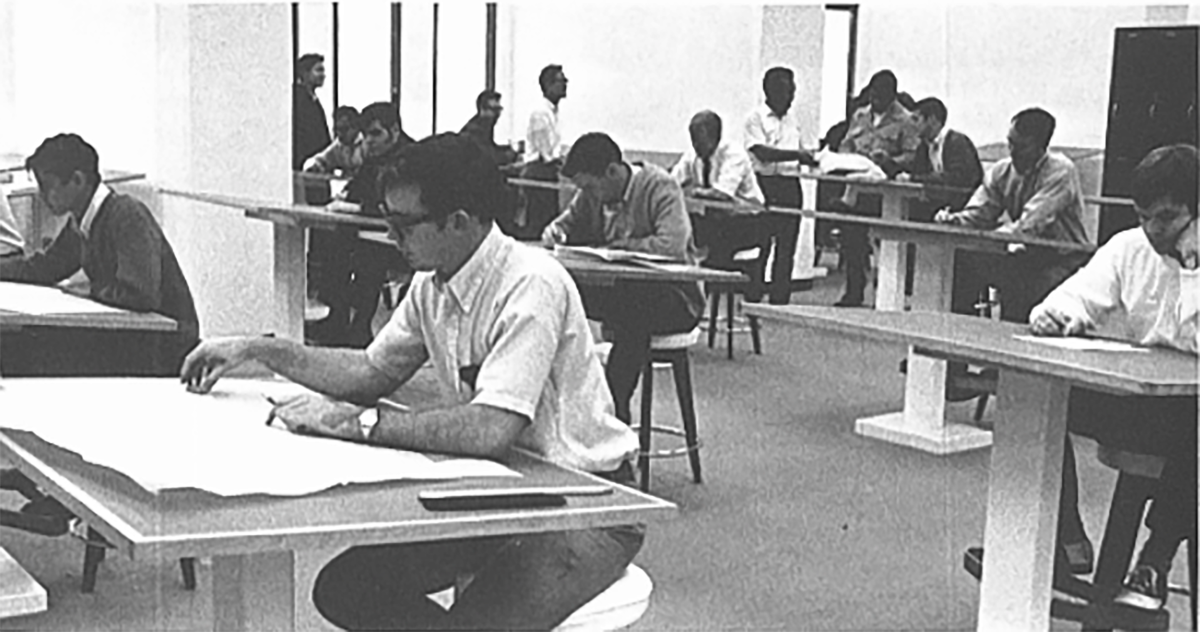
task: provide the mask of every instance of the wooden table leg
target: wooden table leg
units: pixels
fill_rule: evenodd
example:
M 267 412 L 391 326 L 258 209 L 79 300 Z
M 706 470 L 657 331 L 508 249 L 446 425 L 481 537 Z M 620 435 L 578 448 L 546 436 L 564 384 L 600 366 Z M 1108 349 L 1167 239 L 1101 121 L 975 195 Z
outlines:
M 274 323 L 276 335 L 298 341 L 304 341 L 304 311 L 307 287 L 307 269 L 305 229 L 301 227 L 279 223 L 273 223 L 274 237 Z
M 859 434 L 941 455 L 986 447 L 992 443 L 991 432 L 966 424 L 947 422 L 945 392 L 947 362 L 919 354 L 910 347 L 908 352 L 904 407 L 901 411 L 856 420 L 855 431 Z M 912 307 L 916 310 L 949 312 L 952 285 L 953 249 L 947 245 L 921 244 L 916 250 Z M 899 287 L 903 292 L 903 269 Z
M 213 601 L 213 630 L 217 632 L 251 630 L 289 631 L 296 629 L 295 604 L 294 554 L 291 550 L 241 555 L 218 556 L 213 559 L 212 581 Z
M 1064 381 L 1040 375 L 1005 369 L 1000 376 L 998 397 L 1001 411 L 993 447 L 984 545 L 986 553 L 981 586 L 977 630 L 1045 631 L 1049 628 L 1053 568 L 1069 385 Z

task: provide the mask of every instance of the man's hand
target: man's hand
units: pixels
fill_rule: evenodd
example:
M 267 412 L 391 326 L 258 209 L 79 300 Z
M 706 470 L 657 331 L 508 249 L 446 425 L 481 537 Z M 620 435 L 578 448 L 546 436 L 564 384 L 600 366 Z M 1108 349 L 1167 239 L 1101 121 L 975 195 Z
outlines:
M 1085 321 L 1073 318 L 1069 315 L 1051 307 L 1046 307 L 1034 312 L 1030 325 L 1030 330 L 1033 334 L 1043 336 L 1066 336 L 1079 335 L 1085 332 L 1088 327 Z
M 732 197 L 717 189 L 710 187 L 697 187 L 690 190 L 690 195 L 697 198 L 701 199 L 717 201 L 731 201 Z
M 567 240 L 567 235 L 565 231 L 561 226 L 557 225 L 552 222 L 545 227 L 542 236 L 542 243 L 548 247 L 552 247 L 557 244 L 566 244 Z
M 958 223 L 954 213 L 953 214 L 948 207 L 940 210 L 934 215 L 933 220 L 935 223 L 942 224 L 954 225 Z
M 188 391 L 196 393 L 208 393 L 219 378 L 230 370 L 251 359 L 250 354 L 251 338 L 219 338 L 204 341 L 189 353 L 185 359 L 181 371 L 181 380 L 186 386 Z
M 271 418 L 280 420 L 292 433 L 334 437 L 362 441 L 363 437 L 359 416 L 366 410 L 364 407 L 314 394 L 304 394 L 279 402 L 272 411 Z
M 907 172 L 901 172 L 896 174 L 894 181 L 899 182 L 908 182 L 912 181 L 911 175 Z
M 66 294 L 87 299 L 91 299 L 90 290 L 87 284 L 65 284 L 57 287 Z
M 327 209 L 333 212 L 346 213 L 359 213 L 361 209 L 360 205 L 342 200 L 334 200 L 326 205 L 326 209 Z

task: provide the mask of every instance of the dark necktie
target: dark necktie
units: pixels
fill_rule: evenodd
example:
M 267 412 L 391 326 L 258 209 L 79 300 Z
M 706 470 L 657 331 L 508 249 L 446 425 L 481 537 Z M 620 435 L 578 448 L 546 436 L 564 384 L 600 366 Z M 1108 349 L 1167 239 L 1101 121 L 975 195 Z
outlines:
M 702 157 L 702 184 L 703 188 L 710 188 L 711 186 L 710 176 L 711 164 L 711 157 Z

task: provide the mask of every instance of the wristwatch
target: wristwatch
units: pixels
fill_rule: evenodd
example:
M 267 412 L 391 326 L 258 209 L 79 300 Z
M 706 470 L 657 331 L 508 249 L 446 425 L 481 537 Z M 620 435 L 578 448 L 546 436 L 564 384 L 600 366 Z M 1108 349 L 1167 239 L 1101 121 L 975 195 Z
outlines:
M 377 407 L 369 407 L 360 414 L 359 419 L 363 439 L 368 440 L 374 427 L 379 422 L 379 411 Z

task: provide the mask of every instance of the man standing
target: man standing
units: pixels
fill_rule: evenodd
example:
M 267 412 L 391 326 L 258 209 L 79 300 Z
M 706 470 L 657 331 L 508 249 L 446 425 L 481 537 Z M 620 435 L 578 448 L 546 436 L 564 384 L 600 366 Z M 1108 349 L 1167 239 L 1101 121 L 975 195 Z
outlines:
M 365 347 L 372 339 L 371 324 L 377 309 L 381 289 L 389 268 L 404 266 L 394 249 L 375 243 L 359 240 L 355 228 L 312 232 L 310 249 L 325 270 L 313 276 L 321 280 L 322 285 L 317 288 L 318 297 L 330 307 L 330 314 L 324 319 L 310 325 L 305 335 L 318 343 L 339 346 Z M 377 217 L 382 216 L 377 181 L 380 170 L 396 160 L 402 147 L 414 141 L 403 131 L 395 106 L 387 102 L 376 102 L 363 109 L 360 119 L 363 135 L 364 164 L 346 187 L 346 201 L 360 204 L 362 214 Z M 341 203 L 335 200 L 329 208 L 339 210 Z
M 871 158 L 890 178 L 900 170 L 909 169 L 915 160 L 920 141 L 910 113 L 897 101 L 897 79 L 890 70 L 882 70 L 873 75 L 867 88 L 869 103 L 858 110 L 851 117 L 848 130 L 838 149 L 840 153 L 856 153 Z M 842 227 L 842 255 L 845 259 L 846 281 L 844 296 L 834 305 L 841 307 L 857 307 L 863 304 L 870 247 L 867 227 L 856 224 L 848 224 Z M 881 211 L 881 198 L 875 194 L 859 199 L 848 190 L 853 201 L 850 212 L 866 215 L 879 215 Z
M 293 133 L 292 142 L 293 158 L 292 162 L 293 170 L 300 171 L 306 160 L 329 145 L 331 140 L 324 110 L 314 91 L 325 83 L 325 69 L 322 55 L 311 53 L 301 56 L 296 63 L 293 105 Z
M 681 188 L 666 171 L 652 165 L 632 165 L 623 161 L 620 147 L 606 134 L 595 132 L 583 135 L 570 149 L 562 172 L 580 189 L 565 211 L 544 229 L 544 243 L 601 246 L 668 256 L 681 262 L 696 263 L 696 252 Z M 587 314 L 612 329 L 613 343 L 605 373 L 616 404 L 617 416 L 628 423 L 631 419 L 630 398 L 649 357 L 650 335 L 685 332 L 695 328 L 706 304 L 698 283 L 630 282 L 608 287 L 586 286 L 581 291 Z
M 552 64 L 543 68 L 539 75 L 539 82 L 544 98 L 530 115 L 527 133 L 522 178 L 552 182 L 557 182 L 565 147 L 562 142 L 559 124 L 559 104 L 567 92 L 567 81 L 561 65 Z M 558 213 L 558 191 L 528 188 L 524 191 L 525 205 L 523 237 L 535 238 Z
M 320 393 L 282 402 L 272 416 L 296 432 L 305 426 L 320 434 L 406 449 L 500 459 L 519 446 L 559 465 L 586 470 L 623 483 L 632 479 L 626 459 L 637 450 L 637 437 L 615 418 L 578 293 L 569 274 L 548 254 L 515 242 L 495 228 L 491 203 L 501 182 L 496 168 L 473 141 L 447 133 L 406 147 L 393 166 L 382 169 L 383 211 L 393 239 L 417 271 L 411 289 L 384 329 L 366 350 L 305 347 L 293 341 L 260 337 L 207 340 L 189 356 L 181 375 L 190 390 L 205 393 L 231 368 L 254 359 L 281 375 Z M 441 541 L 352 547 L 323 567 L 314 583 L 313 602 L 324 617 L 343 629 L 431 630 L 436 629 L 551 629 L 618 579 L 642 546 L 644 526 L 624 526 Z M 443 407 L 417 412 L 401 412 L 378 402 L 412 377 L 427 362 L 431 362 L 442 393 L 452 396 Z M 472 577 L 446 611 L 425 596 L 455 584 L 462 576 Z M 363 424 L 364 413 L 376 422 Z
M 52 214 L 71 218 L 45 253 L 0 259 L 0 279 L 50 285 L 63 281 L 82 268 L 88 279 L 87 298 L 128 310 L 155 312 L 176 320 L 179 329 L 170 336 L 161 357 L 153 360 L 155 374 L 172 374 L 198 338 L 198 319 L 188 284 L 167 239 L 146 206 L 134 197 L 114 192 L 101 182 L 97 151 L 77 134 L 62 134 L 46 139 L 26 161 L 26 168 L 33 172 L 40 196 Z M 82 367 L 95 363 L 101 372 L 117 363 L 116 356 L 146 351 L 143 345 L 113 350 L 114 357 L 101 357 L 104 353 L 67 349 L 78 375 L 90 372 Z M 146 359 L 133 358 L 134 366 L 146 367 Z M 55 355 L 50 349 L 41 349 L 44 358 Z
M 768 205 L 799 209 L 802 204 L 802 192 L 798 178 L 800 164 L 816 164 L 811 154 L 802 147 L 802 136 L 799 123 L 791 109 L 796 89 L 793 71 L 783 67 L 773 67 L 766 72 L 763 79 L 765 103 L 750 113 L 744 125 L 744 141 L 755 171 L 758 183 Z M 790 301 L 791 282 L 800 224 L 800 215 L 792 213 L 779 213 L 768 210 L 764 215 L 763 226 L 771 235 L 774 246 L 774 256 L 769 293 L 771 304 L 786 304 Z
M 765 202 L 748 155 L 739 148 L 722 141 L 722 121 L 714 111 L 704 110 L 693 116 L 689 125 L 692 149 L 686 152 L 672 169 L 671 175 L 687 194 L 699 198 L 721 201 L 743 201 L 761 205 Z M 707 209 L 704 214 L 691 216 L 696 244 L 708 250 L 705 265 L 722 269 L 734 269 L 733 257 L 736 252 L 759 245 L 764 215 L 756 209 L 741 213 Z M 753 293 L 753 300 L 760 300 L 763 291 L 762 285 L 768 248 L 763 248 L 752 281 L 754 286 L 746 295 Z
M 933 219 L 937 222 L 1080 244 L 1090 243 L 1082 225 L 1083 199 L 1078 175 L 1073 163 L 1063 155 L 1047 150 L 1056 124 L 1054 117 L 1039 107 L 1021 111 L 1013 117 L 1008 134 L 1010 157 L 1000 161 L 990 170 L 963 210 L 957 212 L 939 211 Z M 980 291 L 988 285 L 996 286 L 1001 292 L 1002 319 L 1013 322 L 1027 322 L 1031 309 L 1088 259 L 1085 253 L 1014 246 L 1007 255 L 961 251 L 956 255 L 952 309 L 955 313 L 974 314 L 973 306 Z M 1000 225 L 1000 218 L 1006 214 L 1012 220 Z

